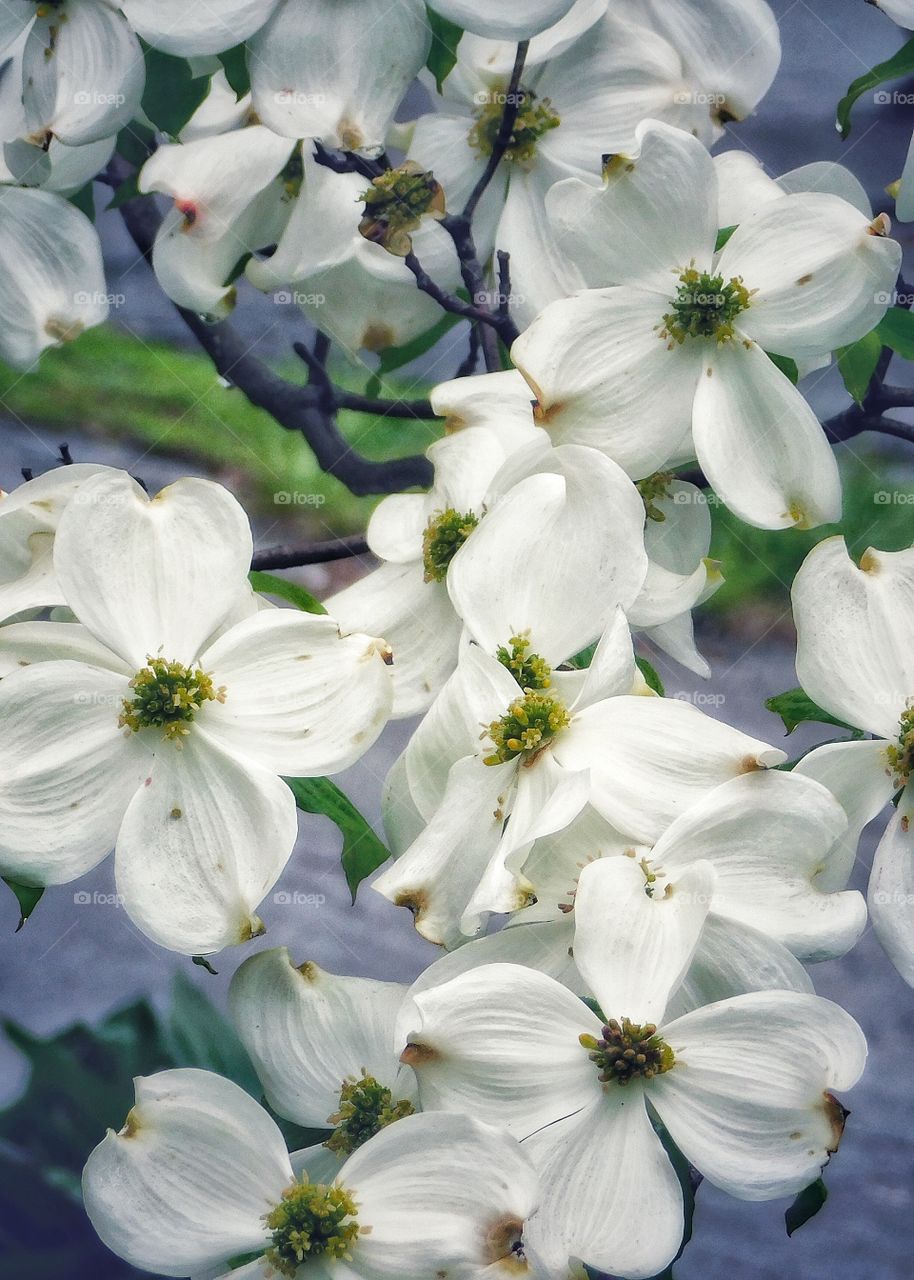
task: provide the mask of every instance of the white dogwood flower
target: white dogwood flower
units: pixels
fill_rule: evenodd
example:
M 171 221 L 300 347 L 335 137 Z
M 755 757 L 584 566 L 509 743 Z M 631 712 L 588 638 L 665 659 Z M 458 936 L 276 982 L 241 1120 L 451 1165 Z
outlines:
M 63 592 L 56 579 L 53 566 L 53 546 L 56 529 L 63 511 L 85 481 L 101 473 L 111 475 L 112 469 L 98 465 L 78 463 L 56 468 L 23 484 L 9 493 L 0 493 L 0 623 L 23 611 L 64 605 Z
M 694 455 L 717 493 L 742 519 L 762 527 L 812 526 L 840 517 L 840 483 L 832 450 L 810 406 L 766 353 L 802 359 L 854 341 L 874 327 L 884 313 L 899 267 L 901 246 L 885 237 L 885 219 L 871 220 L 840 197 L 822 193 L 792 194 L 771 202 L 741 223 L 718 254 L 718 203 L 714 163 L 697 138 L 651 120 L 638 129 L 638 149 L 632 157 L 618 156 L 609 164 L 601 185 L 572 178 L 553 187 L 546 205 L 564 250 L 574 259 L 584 284 L 594 287 L 550 305 L 516 342 L 511 354 L 538 397 L 538 419 L 555 440 L 573 440 L 603 449 L 637 479 Z
M 265 1110 L 237 1085 L 205 1070 L 170 1070 L 136 1080 L 136 1102 L 119 1133 L 111 1130 L 90 1156 L 82 1176 L 85 1208 L 99 1236 L 117 1254 L 142 1270 L 168 1276 L 223 1275 L 245 1280 L 282 1276 L 335 1280 L 394 1280 L 440 1272 L 469 1275 L 521 1263 L 525 1221 L 537 1206 L 537 1179 L 530 1160 L 511 1136 L 465 1116 L 410 1116 L 391 1126 L 357 1149 L 328 1184 L 312 1180 L 307 1169 L 295 1172 L 280 1131 Z
M 872 3 L 886 14 L 899 25 L 907 29 L 914 30 L 914 0 L 872 0 Z
M 400 1064 L 395 1025 L 409 988 L 403 984 L 331 974 L 311 962 L 294 966 L 286 948 L 263 951 L 243 962 L 231 982 L 229 1001 L 233 1022 L 254 1065 L 269 1105 L 280 1115 L 308 1129 L 333 1129 L 325 1142 L 296 1155 L 296 1167 L 307 1167 L 312 1178 L 338 1167 L 339 1162 L 388 1125 L 413 1113 L 417 1106 L 415 1078 L 410 1068 Z
M 914 832 L 910 831 L 914 808 L 914 789 L 910 782 L 914 753 L 914 668 L 908 640 L 914 620 L 914 548 L 891 553 L 869 548 L 855 565 L 842 538 L 830 538 L 812 549 L 794 580 L 792 596 L 797 633 L 797 673 L 805 691 L 820 706 L 872 738 L 825 744 L 803 757 L 795 769 L 824 783 L 844 805 L 851 822 L 838 875 L 849 876 L 862 828 L 882 811 L 897 791 L 902 794 L 876 852 L 869 883 L 868 902 L 874 929 L 894 965 L 909 984 L 914 985 Z
M 55 579 L 79 623 L 21 623 L 2 630 L 6 650 L 22 645 L 21 667 L 0 681 L 0 710 L 5 726 L 0 752 L 0 867 L 21 884 L 43 885 L 69 882 L 95 865 L 115 846 L 118 890 L 134 923 L 160 944 L 195 955 L 245 940 L 262 927 L 252 911 L 275 882 L 293 849 L 297 829 L 295 801 L 280 775 L 307 776 L 339 771 L 355 761 L 379 735 L 388 715 L 391 694 L 385 643 L 358 634 L 341 638 L 333 619 L 269 608 L 230 625 L 250 591 L 246 579 L 252 551 L 250 527 L 241 508 L 222 487 L 203 480 L 180 480 L 152 500 L 122 471 L 86 479 L 59 519 L 53 552 Z
M 764 991 L 733 997 L 669 1020 L 666 1008 L 695 951 L 714 892 L 714 872 L 707 862 L 696 862 L 655 896 L 640 865 L 630 859 L 609 857 L 582 871 L 575 902 L 574 960 L 597 1000 L 599 1016 L 552 978 L 517 965 L 489 964 L 416 995 L 404 1014 L 405 1061 L 417 1074 L 422 1107 L 467 1112 L 505 1125 L 522 1140 L 541 1173 L 544 1200 L 527 1233 L 531 1260 L 549 1275 L 565 1275 L 572 1257 L 611 1274 L 646 1278 L 663 1270 L 678 1252 L 683 1234 L 682 1193 L 677 1175 L 649 1116 L 650 1106 L 679 1150 L 711 1183 L 740 1198 L 763 1200 L 798 1192 L 814 1180 L 839 1143 L 846 1113 L 830 1091 L 852 1087 L 863 1070 L 867 1051 L 862 1031 L 842 1008 L 808 993 Z
M 80 210 L 59 195 L 48 191 L 0 185 L 0 358 L 20 369 L 29 369 L 47 348 L 72 341 L 87 329 L 105 321 L 109 307 L 100 243 L 94 226 Z
M 582 869 L 598 859 L 623 856 L 637 861 L 655 897 L 661 897 L 695 861 L 708 861 L 716 872 L 709 913 L 685 978 L 671 998 L 670 1008 L 678 1013 L 752 990 L 779 989 L 813 991 L 803 964 L 845 954 L 858 941 L 868 918 L 864 901 L 858 892 L 825 889 L 822 883 L 833 875 L 848 821 L 840 805 L 824 786 L 798 774 L 767 770 L 735 778 L 716 787 L 677 817 L 655 844 L 627 840 L 588 805 L 565 829 L 537 841 L 521 869 L 536 902 L 514 914 L 501 931 L 483 936 L 433 963 L 412 990 L 438 984 L 478 965 L 499 962 L 522 964 L 549 974 L 583 997 L 592 995 L 573 962 L 576 893 Z
M 521 871 L 535 841 L 565 828 L 588 803 L 608 822 L 635 841 L 655 842 L 678 814 L 720 782 L 783 760 L 784 754 L 703 714 L 690 703 L 651 696 L 635 666 L 628 629 L 620 612 L 605 632 L 586 671 L 560 670 L 537 650 L 536 632 L 515 637 L 494 657 L 474 644 L 462 650 L 457 668 L 406 748 L 396 789 L 406 788 L 420 818 L 414 840 L 373 884 L 374 889 L 413 912 L 418 931 L 431 941 L 453 948 L 477 932 L 488 913 L 514 912 L 529 904 L 535 893 Z

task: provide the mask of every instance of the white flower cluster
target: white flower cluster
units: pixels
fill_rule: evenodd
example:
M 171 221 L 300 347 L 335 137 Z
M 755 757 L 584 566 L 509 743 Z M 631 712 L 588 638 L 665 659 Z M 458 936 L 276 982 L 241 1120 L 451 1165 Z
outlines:
M 93 226 L 67 199 L 105 166 L 121 130 L 142 118 L 147 62 L 179 54 L 211 90 L 179 136 L 161 140 L 140 171 L 138 191 L 171 197 L 152 255 L 159 283 L 179 306 L 214 319 L 233 308 L 239 271 L 264 292 L 289 285 L 349 353 L 403 344 L 431 327 L 439 310 L 401 254 L 364 233 L 366 178 L 324 164 L 328 150 L 375 158 L 394 145 L 461 210 L 486 174 L 472 230 L 480 263 L 509 253 L 517 337 L 508 369 L 446 381 L 431 394 L 446 431 L 427 451 L 435 478 L 427 493 L 391 493 L 373 511 L 366 539 L 380 566 L 326 601 L 326 616 L 275 608 L 251 589 L 252 532 L 238 502 L 214 482 L 182 479 L 152 498 L 122 470 L 67 465 L 0 497 L 0 874 L 23 887 L 72 882 L 114 850 L 118 899 L 155 942 L 196 958 L 252 939 L 264 929 L 255 912 L 291 857 L 298 826 L 290 779 L 338 774 L 369 749 L 390 719 L 422 715 L 384 785 L 384 819 L 394 858 L 372 885 L 444 951 L 412 986 L 330 974 L 272 949 L 247 958 L 232 982 L 232 1014 L 276 1116 L 323 1133 L 319 1143 L 291 1154 L 274 1118 L 239 1087 L 211 1073 L 179 1069 L 136 1081 L 136 1106 L 87 1161 L 84 1204 L 102 1240 L 134 1266 L 168 1276 L 319 1280 L 580 1280 L 586 1268 L 636 1280 L 664 1272 L 684 1241 L 691 1171 L 739 1198 L 762 1200 L 802 1192 L 839 1146 L 846 1112 L 833 1092 L 852 1088 L 865 1066 L 865 1037 L 849 1014 L 815 994 L 807 966 L 848 953 L 866 928 L 867 903 L 849 884 L 862 827 L 898 798 L 873 868 L 869 909 L 886 953 L 914 986 L 914 657 L 914 551 L 867 551 L 858 568 L 836 538 L 812 550 L 793 585 L 803 690 L 856 737 L 820 746 L 790 768 L 783 752 L 662 691 L 634 648 L 640 634 L 699 676 L 710 673 L 693 637 L 692 612 L 719 587 L 706 494 L 675 472 L 694 462 L 736 516 L 762 529 L 811 528 L 841 518 L 841 487 L 830 442 L 790 375 L 821 367 L 881 322 L 898 275 L 902 251 L 846 169 L 822 163 L 772 179 L 743 152 L 709 155 L 725 124 L 752 111 L 771 84 L 780 54 L 777 26 L 764 0 L 546 0 L 493 4 L 420 0 L 227 0 L 215 7 L 162 0 L 6 0 L 0 8 L 0 118 L 6 127 L 0 194 L 0 355 L 23 367 L 107 314 L 101 257 Z M 407 228 L 413 253 L 444 291 L 463 282 L 454 240 L 431 205 Z M 466 31 L 431 111 L 397 122 L 405 95 L 449 23 Z M 527 52 L 510 146 L 495 148 L 518 41 Z M 251 92 L 238 97 L 220 68 L 246 42 Z

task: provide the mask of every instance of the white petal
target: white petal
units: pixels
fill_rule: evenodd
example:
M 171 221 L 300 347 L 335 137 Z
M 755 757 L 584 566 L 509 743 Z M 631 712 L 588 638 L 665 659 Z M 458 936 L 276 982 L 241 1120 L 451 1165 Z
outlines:
M 63 22 L 53 9 L 40 12 L 29 33 L 23 54 L 23 98 L 30 133 L 39 134 L 49 131 L 68 146 L 79 146 L 112 136 L 131 121 L 138 111 L 145 81 L 145 70 L 142 48 L 123 14 L 113 5 L 78 0 L 67 7 Z
M 4 727 L 0 748 L 0 861 L 6 874 L 24 883 L 45 884 L 66 883 L 90 869 L 112 849 L 126 808 L 149 767 L 149 748 L 134 735 L 126 739 L 117 724 L 128 689 L 126 676 L 69 661 L 41 663 L 8 676 L 0 682 L 0 714 Z
M 698 461 L 719 497 L 744 521 L 762 528 L 811 527 L 841 519 L 841 485 L 833 451 L 815 414 L 798 390 L 757 345 L 734 339 L 709 352 L 694 401 L 693 438 Z
M 909 29 L 914 29 L 914 5 L 911 0 L 876 0 L 876 6 L 902 27 Z
M 885 752 L 887 746 L 881 739 L 827 743 L 804 755 L 791 772 L 797 775 L 809 777 L 825 785 L 842 805 L 849 821 L 848 829 L 833 848 L 825 865 L 815 881 L 823 891 L 845 888 L 854 866 L 859 839 L 864 827 L 884 809 L 896 789 Z
M 805 968 L 786 947 L 765 933 L 721 916 L 711 911 L 706 918 L 699 943 L 687 973 L 670 1000 L 665 1018 L 670 1020 L 694 1009 L 752 991 L 785 990 L 813 993 L 813 984 Z
M 741 149 L 733 149 L 714 155 L 714 167 L 718 185 L 718 224 L 720 228 L 734 227 L 753 215 L 760 207 L 780 198 L 785 192 L 777 181 L 766 173 L 760 160 L 749 152 Z
M 606 630 L 617 605 L 628 606 L 638 594 L 648 565 L 642 549 L 643 502 L 623 472 L 608 459 L 585 447 L 566 445 L 545 454 L 528 477 L 502 495 L 450 563 L 447 581 L 452 602 L 473 636 L 490 654 L 516 634 L 530 631 L 531 649 L 555 666 L 582 649 Z
M 452 433 L 471 427 L 484 427 L 498 436 L 507 454 L 537 438 L 538 429 L 535 425 L 532 412 L 532 392 L 520 373 L 513 369 L 451 380 L 434 387 L 431 393 L 431 401 L 434 412 L 445 419 L 445 431 Z
M 649 1119 L 642 1090 L 636 1085 L 613 1089 L 585 1112 L 538 1133 L 523 1144 L 540 1170 L 544 1198 L 527 1231 L 531 1258 L 548 1275 L 569 1276 L 569 1258 L 583 1258 L 598 1271 L 635 1278 L 656 1276 L 665 1269 L 680 1248 L 684 1227 L 680 1182 Z
M 186 954 L 207 954 L 247 940 L 261 928 L 253 912 L 280 875 L 292 851 L 297 833 L 297 816 L 293 794 L 280 779 L 251 763 L 243 766 L 195 727 L 180 746 L 165 741 L 158 749 L 151 772 L 130 803 L 120 829 L 116 851 L 116 879 L 127 913 L 140 929 L 159 944 Z
M 405 766 L 409 789 L 419 810 L 427 820 L 433 816 L 443 799 L 450 769 L 461 758 L 481 752 L 482 729 L 503 715 L 509 706 L 519 695 L 519 687 L 513 677 L 501 663 L 474 644 L 462 643 L 457 670 L 450 677 L 410 739 L 405 750 Z
M 846 722 L 888 739 L 897 738 L 899 719 L 914 688 L 914 658 L 905 639 L 914 620 L 914 549 L 887 553 L 869 547 L 857 566 L 849 556 L 843 539 L 836 537 L 820 542 L 809 554 L 794 579 L 792 602 L 798 637 L 797 672 L 804 689 L 813 700 Z
M 382 560 L 399 564 L 405 564 L 418 560 L 422 554 L 422 539 L 428 520 L 429 495 L 413 493 L 387 495 L 371 513 L 366 531 L 366 539 L 373 555 Z
M 669 302 L 663 294 L 626 287 L 588 291 L 550 305 L 512 346 L 512 359 L 530 383 L 539 404 L 538 419 L 556 443 L 574 442 L 599 448 L 636 479 L 658 470 L 679 451 L 689 430 L 694 394 L 703 363 L 700 344 L 677 346 L 671 351 L 659 334 Z
M 704 145 L 694 136 L 657 121 L 645 121 L 636 131 L 637 145 L 630 156 L 618 157 L 610 166 L 601 186 L 574 177 L 553 185 L 546 200 L 547 213 L 559 237 L 563 251 L 571 255 L 589 288 L 626 284 L 672 294 L 678 274 L 695 262 L 701 269 L 710 265 L 718 228 L 713 163 Z
M 160 653 L 169 661 L 191 662 L 234 604 L 245 585 L 252 552 L 251 528 L 241 507 L 222 486 L 201 479 L 182 479 L 162 490 L 152 501 L 125 472 L 91 478 L 81 487 L 77 502 L 69 506 L 61 518 L 54 549 L 55 569 L 67 602 L 84 625 L 138 671 L 150 655 Z
M 281 1134 L 266 1112 L 236 1084 L 204 1070 L 171 1070 L 136 1080 L 136 1101 L 120 1134 L 112 1130 L 90 1156 L 83 1175 L 84 1203 L 93 1226 L 108 1247 L 140 1269 L 171 1276 L 183 1276 L 266 1246 L 270 1238 L 261 1218 L 280 1202 L 283 1191 L 294 1179 Z
M 451 770 L 442 804 L 418 838 L 395 863 L 373 882 L 372 887 L 397 905 L 407 906 L 414 914 L 416 929 L 428 940 L 451 948 L 466 940 L 459 925 L 467 905 L 501 837 L 505 814 L 509 811 L 515 771 L 514 764 L 486 766 L 479 757 L 471 756 L 457 762 Z
M 700 81 L 705 90 L 721 95 L 724 101 L 717 106 L 740 120 L 751 113 L 770 88 L 779 67 L 781 53 L 778 21 L 765 0 L 742 0 L 738 6 L 726 0 L 646 0 L 653 22 L 679 52 L 685 64 Z
M 293 138 L 318 137 L 328 146 L 356 150 L 381 148 L 388 126 L 408 86 L 426 61 L 430 40 L 423 7 L 410 1 L 393 5 L 386 0 L 314 0 L 304 8 L 293 0 L 283 0 L 270 20 L 250 43 L 250 68 L 254 109 L 261 121 L 277 132 Z
M 579 1042 L 579 1034 L 599 1034 L 600 1021 L 577 997 L 546 975 L 514 965 L 488 964 L 413 996 L 418 1017 L 402 1059 L 416 1071 L 423 1110 L 459 1110 L 504 1127 L 521 1138 L 586 1106 L 602 1094 L 596 1070 Z
M 152 45 L 169 53 L 185 56 L 217 53 L 247 41 L 266 22 L 278 0 L 224 0 L 217 10 L 207 6 L 188 9 L 182 0 L 123 0 L 123 7 L 129 21 L 140 36 Z
M 822 160 L 803 165 L 780 176 L 777 180 L 777 185 L 788 194 L 799 192 L 823 192 L 838 196 L 854 207 L 869 220 L 873 215 L 872 205 L 863 186 L 850 170 L 836 162 Z
M 44 622 L 13 623 L 0 629 L 0 677 L 6 676 L 21 668 L 30 666 L 37 662 L 56 661 L 73 661 L 116 673 L 129 679 L 135 673 L 111 651 L 101 644 L 79 623 Z
M 398 1089 L 398 1050 L 394 1032 L 396 1016 L 407 990 L 405 985 L 329 974 L 310 961 L 295 967 L 285 947 L 261 952 L 245 961 L 233 978 L 229 995 L 232 1019 L 256 1069 L 271 1107 L 282 1115 L 306 1127 L 323 1127 L 338 1109 L 341 1088 L 346 1079 L 359 1077 L 363 1070 L 399 1097 L 407 1096 Z
M 785 754 L 705 714 L 691 704 L 680 700 L 630 696 L 611 698 L 577 713 L 557 744 L 557 756 L 568 769 L 590 768 L 593 784 L 590 802 L 608 821 L 634 837 L 654 842 L 678 814 L 716 785 L 740 774 L 784 761 Z
M 791 194 L 771 203 L 739 226 L 722 251 L 717 270 L 726 279 L 738 275 L 754 293 L 748 310 L 740 319 L 740 329 L 768 350 L 790 356 L 794 349 L 828 351 L 857 340 L 878 324 L 893 288 L 901 262 L 901 247 L 895 241 L 874 233 L 869 219 L 841 198 L 824 193 Z
M 383 642 L 358 634 L 341 636 L 332 618 L 279 609 L 260 612 L 228 631 L 200 657 L 201 666 L 212 674 L 215 685 L 226 687 L 225 702 L 210 702 L 205 709 L 206 732 L 235 755 L 286 776 L 318 776 L 338 772 L 355 762 L 374 743 L 388 719 L 392 693 Z
M 108 297 L 98 237 L 90 220 L 74 206 L 53 193 L 7 186 L 0 188 L 2 219 L 0 245 L 0 357 L 18 368 L 28 369 L 45 349 L 76 338 L 83 331 L 104 321 L 108 312 Z
M 524 1150 L 501 1129 L 493 1129 L 468 1116 L 417 1115 L 397 1121 L 364 1145 L 347 1161 L 339 1178 L 357 1199 L 360 1223 L 371 1229 L 354 1245 L 352 1276 L 364 1280 L 396 1280 L 421 1275 L 488 1276 L 512 1270 L 515 1259 L 511 1249 L 520 1239 L 524 1222 L 537 1208 L 538 1178 Z
M 344 632 L 359 631 L 383 637 L 393 652 L 393 664 L 388 673 L 393 690 L 392 715 L 398 718 L 418 714 L 428 707 L 456 666 L 462 625 L 455 612 L 445 585 L 439 582 L 425 582 L 421 560 L 402 564 L 387 563 L 324 601 L 326 607 Z
M 869 883 L 868 902 L 875 932 L 887 955 L 905 981 L 914 987 L 914 834 L 910 830 L 914 809 L 914 799 L 910 785 L 906 789 L 876 851 Z
M 435 484 L 427 499 L 436 504 L 436 509 L 455 509 L 461 513 L 471 511 L 479 515 L 483 514 L 485 498 L 490 485 L 509 453 L 498 433 L 487 428 L 468 426 L 433 443 L 426 452 L 435 467 Z M 532 427 L 528 435 L 533 439 L 538 438 L 538 433 Z
M 687 869 L 654 898 L 648 896 L 644 870 L 634 859 L 623 857 L 597 860 L 582 869 L 575 899 L 574 959 L 580 973 L 595 994 L 605 1017 L 628 1018 L 637 1023 L 660 1022 L 669 998 L 685 974 L 697 946 L 712 899 L 715 877 L 710 866 L 699 864 Z
M 650 1097 L 679 1150 L 715 1185 L 743 1199 L 767 1199 L 800 1191 L 816 1178 L 840 1139 L 843 1116 L 828 1090 L 851 1088 L 863 1071 L 867 1048 L 863 1033 L 847 1012 L 819 997 L 792 992 L 757 992 L 727 1000 L 688 1014 L 663 1028 L 663 1035 L 677 1057 L 673 1069 L 651 1080 Z
M 578 972 L 571 957 L 573 938 L 573 919 L 569 914 L 546 922 L 514 923 L 523 919 L 525 912 L 513 917 L 512 926 L 473 940 L 456 950 L 443 955 L 426 968 L 410 989 L 411 995 L 442 984 L 462 974 L 488 964 L 511 964 L 536 970 L 551 977 L 579 995 L 590 994 Z M 406 1026 L 409 1021 L 408 1005 L 401 1014 L 401 1025 Z
M 799 774 L 763 770 L 728 781 L 692 806 L 667 829 L 650 854 L 653 862 L 673 874 L 697 860 L 710 861 L 716 872 L 714 912 L 768 933 L 805 960 L 819 960 L 843 954 L 856 943 L 866 924 L 866 910 L 859 892 L 823 893 L 817 878 L 827 864 L 833 844 L 846 832 L 847 820 L 842 807 L 825 787 Z
M 659 649 L 689 670 L 706 680 L 711 674 L 711 668 L 699 652 L 695 643 L 693 622 L 690 614 L 683 614 L 665 623 L 645 629 L 642 634 Z
M 435 0 L 434 9 L 445 18 L 462 28 L 478 35 L 501 40 L 521 41 L 545 31 L 565 17 L 572 6 L 572 0 L 529 0 L 522 6 L 514 5 L 497 10 L 479 0 Z

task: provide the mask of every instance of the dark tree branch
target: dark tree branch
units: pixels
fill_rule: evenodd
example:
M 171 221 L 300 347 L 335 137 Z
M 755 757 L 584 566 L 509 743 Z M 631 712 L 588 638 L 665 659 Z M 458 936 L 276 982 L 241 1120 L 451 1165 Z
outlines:
M 282 569 L 324 563 L 369 554 L 369 547 L 363 535 L 298 545 L 286 544 L 269 547 L 255 553 L 252 562 L 252 568 L 256 570 Z
M 251 403 L 269 413 L 284 428 L 299 432 L 309 445 L 322 469 L 341 481 L 357 496 L 397 492 L 417 486 L 429 487 L 433 475 L 430 461 L 420 454 L 386 461 L 370 461 L 355 451 L 339 430 L 325 383 L 313 381 L 314 368 L 322 367 L 318 354 L 313 354 L 312 382 L 304 387 L 283 380 L 250 351 L 248 344 L 227 321 L 211 325 L 189 310 L 177 307 L 179 315 L 210 358 L 220 375 L 241 391 Z M 160 220 L 154 205 L 146 196 L 125 201 L 120 208 L 121 217 L 138 248 L 149 261 Z M 115 155 L 109 170 L 118 185 L 129 176 L 129 167 Z
M 481 199 L 498 169 L 512 139 L 522 98 L 521 82 L 530 40 L 518 43 L 514 65 L 505 98 L 504 109 L 492 151 L 482 174 L 473 189 L 461 213 L 461 217 L 467 224 L 471 223 Z

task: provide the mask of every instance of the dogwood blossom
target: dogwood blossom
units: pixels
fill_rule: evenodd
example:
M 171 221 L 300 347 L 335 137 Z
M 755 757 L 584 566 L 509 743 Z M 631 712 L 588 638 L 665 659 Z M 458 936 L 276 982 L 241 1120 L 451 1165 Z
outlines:
M 535 650 L 536 638 L 517 637 L 495 658 L 476 645 L 463 649 L 457 668 L 406 748 L 395 786 L 388 791 L 388 806 L 398 808 L 397 792 L 405 787 L 423 823 L 413 842 L 373 884 L 375 890 L 413 912 L 417 930 L 430 940 L 452 948 L 477 932 L 488 912 L 513 912 L 529 904 L 535 893 L 520 871 L 535 841 L 566 827 L 588 802 L 615 828 L 635 840 L 656 841 L 677 814 L 704 793 L 729 778 L 782 761 L 784 754 L 715 720 L 685 702 L 652 696 L 637 672 L 625 620 L 618 614 L 598 645 L 588 670 L 562 672 Z
M 797 1192 L 814 1180 L 840 1141 L 845 1113 L 830 1090 L 851 1088 L 863 1070 L 867 1050 L 861 1028 L 838 1006 L 810 994 L 770 990 L 733 997 L 668 1020 L 665 1011 L 699 941 L 714 887 L 714 870 L 702 861 L 673 877 L 665 894 L 652 896 L 643 870 L 631 859 L 609 857 L 582 871 L 575 902 L 574 960 L 598 1000 L 599 1016 L 553 979 L 521 966 L 492 963 L 416 995 L 404 1014 L 405 1062 L 415 1069 L 423 1107 L 463 1111 L 504 1124 L 522 1140 L 542 1175 L 543 1201 L 527 1235 L 531 1260 L 548 1274 L 565 1275 L 571 1259 L 581 1259 L 598 1270 L 633 1277 L 655 1276 L 679 1251 L 683 1230 L 682 1194 L 678 1178 L 649 1116 L 650 1106 L 681 1153 L 712 1183 L 743 1199 L 768 1199 Z
M 87 217 L 73 205 L 53 192 L 0 185 L 0 357 L 17 368 L 29 369 L 45 349 L 73 340 L 86 330 L 107 319 L 109 304 L 98 234 Z
M 87 480 L 99 474 L 113 474 L 112 469 L 94 464 L 73 464 L 57 468 L 23 484 L 10 493 L 0 493 L 0 623 L 21 612 L 64 604 L 63 592 L 54 575 L 53 558 L 54 537 L 62 512 Z
M 206 481 L 180 480 L 152 500 L 123 472 L 86 478 L 58 521 L 53 550 L 54 576 L 79 624 L 21 623 L 1 632 L 5 648 L 23 645 L 22 667 L 0 681 L 0 711 L 6 724 L 0 751 L 0 864 L 6 874 L 27 885 L 67 883 L 97 864 L 116 844 L 116 877 L 128 914 L 150 938 L 192 955 L 246 940 L 263 927 L 252 911 L 275 881 L 292 851 L 297 829 L 294 797 L 278 775 L 305 776 L 345 769 L 374 741 L 386 721 L 391 695 L 385 643 L 358 634 L 341 638 L 334 620 L 282 610 L 259 611 L 231 626 L 232 616 L 251 594 L 245 578 L 253 549 L 247 518 L 225 489 Z
M 842 538 L 830 538 L 815 546 L 793 581 L 792 601 L 797 630 L 797 672 L 804 689 L 821 707 L 873 737 L 826 744 L 807 754 L 795 768 L 829 787 L 845 807 L 851 821 L 840 874 L 849 875 L 861 829 L 882 811 L 896 792 L 901 792 L 897 808 L 874 855 L 867 900 L 875 932 L 893 963 L 908 983 L 914 985 L 914 833 L 910 832 L 914 795 L 910 782 L 914 717 L 914 668 L 908 654 L 907 631 L 914 618 L 914 548 L 892 553 L 869 548 L 855 565 Z
M 426 708 L 456 664 L 462 630 L 492 653 L 516 631 L 525 631 L 536 621 L 537 642 L 549 660 L 568 657 L 598 638 L 617 602 L 629 607 L 637 597 L 645 575 L 646 557 L 640 546 L 643 512 L 636 490 L 621 470 L 590 449 L 552 449 L 544 433 L 535 428 L 530 415 L 526 446 L 506 453 L 503 435 L 481 427 L 468 427 L 434 444 L 427 452 L 436 467 L 435 485 L 427 495 L 398 495 L 387 498 L 374 513 L 368 529 L 369 547 L 389 563 L 329 600 L 328 607 L 345 627 L 379 629 L 397 650 L 402 668 L 396 686 L 396 714 L 411 714 Z
M 823 193 L 785 195 L 744 220 L 717 254 L 717 184 L 713 161 L 697 139 L 655 121 L 638 129 L 638 152 L 609 164 L 602 187 L 573 178 L 552 188 L 546 208 L 587 285 L 604 285 L 551 304 L 516 342 L 511 355 L 537 395 L 539 419 L 555 440 L 575 440 L 602 448 L 637 479 L 694 455 L 719 496 L 745 521 L 763 527 L 813 526 L 840 516 L 840 485 L 833 453 L 810 406 L 766 353 L 803 358 L 852 342 L 873 328 L 885 311 L 900 263 L 901 246 L 886 237 L 884 220 L 871 221 L 841 198 Z
M 120 1132 L 111 1131 L 89 1157 L 82 1180 L 86 1210 L 99 1236 L 117 1254 L 139 1268 L 168 1276 L 208 1273 L 250 1280 L 275 1276 L 314 1276 L 316 1280 L 391 1280 L 443 1270 L 471 1274 L 522 1258 L 524 1222 L 537 1206 L 537 1180 L 529 1159 L 509 1135 L 465 1116 L 411 1116 L 384 1130 L 352 1154 L 329 1185 L 309 1180 L 307 1169 L 296 1175 L 280 1131 L 264 1109 L 234 1083 L 208 1072 L 188 1069 L 167 1071 L 136 1080 L 136 1102 Z
M 409 988 L 403 984 L 330 974 L 311 962 L 294 966 L 286 948 L 258 952 L 243 963 L 232 980 L 229 997 L 233 1022 L 254 1065 L 270 1106 L 280 1115 L 310 1130 L 333 1128 L 326 1141 L 295 1155 L 296 1167 L 307 1167 L 312 1177 L 333 1176 L 340 1162 L 383 1128 L 417 1110 L 415 1075 L 400 1062 L 395 1024 Z

